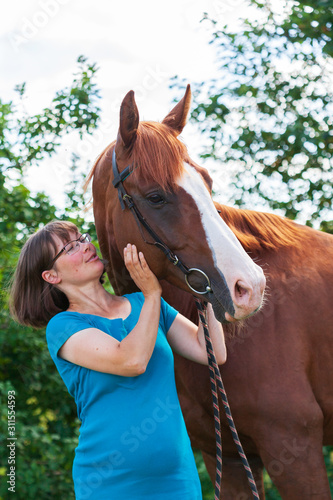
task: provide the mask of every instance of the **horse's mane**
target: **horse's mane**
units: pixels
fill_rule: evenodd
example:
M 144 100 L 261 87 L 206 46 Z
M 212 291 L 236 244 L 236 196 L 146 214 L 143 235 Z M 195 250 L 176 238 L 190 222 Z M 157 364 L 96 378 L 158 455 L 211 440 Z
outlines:
M 139 123 L 136 139 L 131 151 L 130 162 L 134 180 L 136 176 L 142 181 L 148 181 L 153 180 L 164 190 L 169 190 L 175 186 L 177 181 L 184 171 L 184 162 L 190 162 L 186 146 L 181 142 L 168 126 L 157 122 L 146 122 L 144 121 Z M 104 156 L 111 158 L 111 152 L 116 143 L 113 142 L 99 155 L 86 181 L 85 186 L 87 186 L 93 177 L 98 163 L 102 160 Z
M 299 246 L 304 237 L 304 233 L 302 227 L 290 220 L 275 214 L 260 212 L 229 207 L 224 205 L 216 204 L 220 212 L 221 216 L 239 240 L 246 251 L 253 252 L 257 252 L 263 249 L 276 250 L 282 247 L 292 246 L 295 247 Z

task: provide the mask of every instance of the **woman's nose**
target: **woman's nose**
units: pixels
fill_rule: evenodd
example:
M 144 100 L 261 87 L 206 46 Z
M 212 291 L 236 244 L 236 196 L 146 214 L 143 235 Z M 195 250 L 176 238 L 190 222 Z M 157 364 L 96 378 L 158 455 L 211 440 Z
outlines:
M 83 245 L 83 252 L 85 252 L 89 250 L 90 243 L 89 242 L 85 242 L 80 244 Z

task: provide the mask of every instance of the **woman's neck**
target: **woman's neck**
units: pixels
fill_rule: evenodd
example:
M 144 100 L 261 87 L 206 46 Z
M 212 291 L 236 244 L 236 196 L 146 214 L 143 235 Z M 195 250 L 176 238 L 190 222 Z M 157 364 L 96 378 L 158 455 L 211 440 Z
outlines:
M 83 313 L 88 313 L 100 315 L 108 314 L 114 301 L 115 297 L 105 290 L 101 283 L 85 286 L 78 289 L 74 288 L 70 290 L 65 291 L 67 297 L 69 301 L 69 306 L 67 310 Z

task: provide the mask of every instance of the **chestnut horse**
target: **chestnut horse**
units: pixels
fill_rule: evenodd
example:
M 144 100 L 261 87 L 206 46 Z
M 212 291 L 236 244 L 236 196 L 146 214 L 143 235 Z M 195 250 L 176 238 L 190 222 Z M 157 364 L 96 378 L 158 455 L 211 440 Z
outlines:
M 284 500 L 331 499 L 322 452 L 322 444 L 333 444 L 333 401 L 331 387 L 333 363 L 333 344 L 328 342 L 329 329 L 333 326 L 332 297 L 333 272 L 329 263 L 333 248 L 333 237 L 274 215 L 236 209 L 214 204 L 210 197 L 212 182 L 206 170 L 192 162 L 185 147 L 177 138 L 185 125 L 190 103 L 190 90 L 188 86 L 184 97 L 160 124 L 152 122 L 140 122 L 133 92 L 128 93 L 121 106 L 118 138 L 99 157 L 88 179 L 93 178 L 94 215 L 102 255 L 110 264 L 108 274 L 115 292 L 119 294 L 135 291 L 135 287 L 123 264 L 122 249 L 129 242 L 136 244 L 144 253 L 153 272 L 162 280 L 164 296 L 168 302 L 192 320 L 197 321 L 197 312 L 181 267 L 170 263 L 152 237 L 120 199 L 113 183 L 112 152 L 116 153 L 115 168 L 122 172 L 130 165 L 122 184 L 127 189 L 120 195 L 131 200 L 167 249 L 189 268 L 200 269 L 190 274 L 190 285 L 212 303 L 216 317 L 224 323 L 227 340 L 228 360 L 221 370 L 236 426 L 256 480 L 261 498 L 265 498 L 261 474 L 265 466 Z M 215 441 L 212 402 L 207 368 L 176 356 L 175 362 L 178 391 L 186 423 L 193 445 L 201 450 L 208 470 L 213 480 L 215 473 Z M 224 417 L 222 421 L 223 469 L 221 497 L 225 500 L 244 500 L 253 498 Z M 261 305 L 265 281 L 262 268 L 268 280 L 268 291 L 264 305 L 256 315 L 250 317 Z

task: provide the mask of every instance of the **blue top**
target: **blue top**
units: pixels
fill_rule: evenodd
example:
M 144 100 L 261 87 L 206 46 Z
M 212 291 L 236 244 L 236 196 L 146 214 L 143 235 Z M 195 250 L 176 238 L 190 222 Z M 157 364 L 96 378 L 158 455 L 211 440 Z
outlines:
M 126 319 L 109 319 L 94 315 L 71 312 L 61 312 L 50 320 L 46 332 L 49 351 L 70 394 L 74 397 L 81 422 L 80 434 L 73 465 L 73 475 L 76 500 L 172 500 L 202 500 L 200 484 L 189 439 L 180 407 L 175 384 L 173 354 L 166 335 L 178 312 L 162 299 L 158 332 L 155 347 L 145 373 L 134 377 L 128 377 L 104 373 L 85 368 L 67 361 L 58 356 L 59 349 L 70 336 L 81 330 L 94 327 L 103 331 L 120 341 L 134 328 L 138 320 L 144 300 L 142 293 L 124 295 L 131 303 L 131 312 Z

